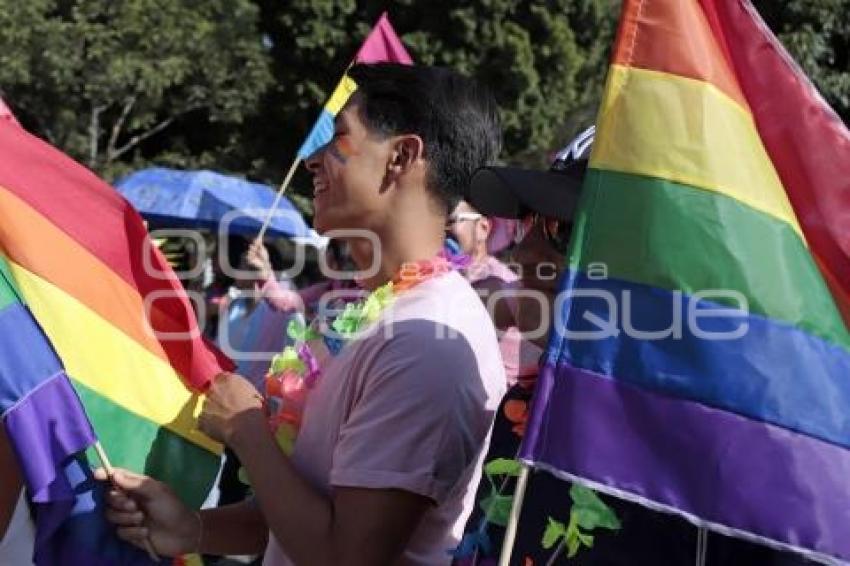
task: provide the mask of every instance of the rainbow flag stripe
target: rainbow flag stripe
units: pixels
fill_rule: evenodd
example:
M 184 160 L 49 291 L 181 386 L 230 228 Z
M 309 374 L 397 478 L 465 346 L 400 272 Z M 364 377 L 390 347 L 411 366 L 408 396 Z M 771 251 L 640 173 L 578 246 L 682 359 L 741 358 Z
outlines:
M 355 56 L 354 63 L 367 63 L 388 62 L 406 64 L 412 64 L 412 60 L 401 41 L 393 29 L 386 12 L 384 11 Z M 356 84 L 347 75 L 343 75 L 324 107 L 317 120 L 299 150 L 297 155 L 301 159 L 307 158 L 329 142 L 333 138 L 335 116 L 340 111 L 356 88 Z
M 575 222 L 563 292 L 521 455 L 528 462 L 725 533 L 803 552 L 819 560 L 850 559 L 850 490 L 846 489 L 850 460 L 850 335 L 846 321 L 850 275 L 850 227 L 837 221 L 850 213 L 850 135 L 792 62 L 746 0 L 626 0 L 597 123 L 596 139 Z
M 183 289 L 165 260 L 149 240 L 140 216 L 115 190 L 63 154 L 17 127 L 0 126 L 0 252 L 23 299 L 55 349 L 106 451 L 115 465 L 146 473 L 170 483 L 189 504 L 201 505 L 217 472 L 221 447 L 195 429 L 200 394 L 214 375 L 233 365 L 201 340 L 194 314 Z

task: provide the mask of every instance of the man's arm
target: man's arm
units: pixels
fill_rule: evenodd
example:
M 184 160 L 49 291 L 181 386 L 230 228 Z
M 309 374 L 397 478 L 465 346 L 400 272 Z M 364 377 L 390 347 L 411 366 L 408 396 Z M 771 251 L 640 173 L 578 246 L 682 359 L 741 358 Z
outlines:
M 300 565 L 345 565 L 350 566 L 392 564 L 397 560 L 432 501 L 426 497 L 396 489 L 335 488 L 330 497 L 317 492 L 297 472 L 289 460 L 280 450 L 262 422 L 262 414 L 257 412 L 258 419 L 252 424 L 246 424 L 232 437 L 232 445 L 244 466 L 257 496 L 257 501 L 271 531 L 290 559 Z
M 255 502 L 202 512 L 200 521 L 164 483 L 123 470 L 117 470 L 112 480 L 118 489 L 109 490 L 107 519 L 118 526 L 118 535 L 142 548 L 148 543 L 162 555 L 173 556 L 196 551 L 219 554 L 251 553 L 261 549 L 269 528 L 290 559 L 300 565 L 364 565 L 393 564 L 400 555 L 431 502 L 429 498 L 398 489 L 337 488 L 330 497 L 316 490 L 299 474 L 271 437 L 255 388 L 238 375 L 215 379 L 209 391 L 199 423 L 200 428 L 233 448 L 246 470 L 256 496 Z M 108 480 L 105 470 L 99 468 L 94 476 L 101 480 Z
M 284 312 L 298 311 L 303 312 L 305 303 L 302 298 L 302 295 L 297 291 L 286 289 L 279 284 L 274 277 L 270 277 L 263 282 L 259 289 L 260 295 L 273 310 Z
M 298 474 L 267 431 L 260 412 L 255 428 L 247 422 L 233 438 L 233 445 L 247 471 L 257 496 L 256 500 L 202 511 L 199 520 L 164 483 L 124 470 L 116 470 L 112 481 L 120 489 L 111 489 L 108 494 L 107 519 L 118 526 L 118 536 L 143 548 L 148 542 L 162 555 L 175 556 L 199 551 L 208 554 L 256 554 L 264 549 L 269 528 L 289 557 L 298 565 L 347 566 L 393 564 L 400 555 L 430 503 L 430 499 L 400 490 L 347 488 L 336 489 L 331 498 L 316 491 Z M 107 481 L 105 470 L 97 469 L 94 477 Z
M 15 510 L 21 492 L 22 482 L 17 462 L 4 428 L 0 425 L 0 469 L 3 473 L 0 479 L 0 542 L 4 538 L 7 529 Z
M 249 381 L 232 374 L 217 377 L 209 389 L 198 427 L 211 437 L 227 444 L 236 452 L 247 473 L 268 526 L 286 554 L 298 565 L 355 565 L 392 564 L 399 558 L 428 509 L 445 500 L 479 453 L 492 423 L 495 402 L 490 402 L 478 372 L 477 359 L 466 339 L 436 340 L 435 332 L 446 329 L 431 321 L 415 319 L 395 324 L 393 337 L 362 371 L 368 378 L 368 393 L 359 398 L 346 419 L 334 449 L 329 494 L 312 486 L 280 450 L 267 426 L 261 399 Z

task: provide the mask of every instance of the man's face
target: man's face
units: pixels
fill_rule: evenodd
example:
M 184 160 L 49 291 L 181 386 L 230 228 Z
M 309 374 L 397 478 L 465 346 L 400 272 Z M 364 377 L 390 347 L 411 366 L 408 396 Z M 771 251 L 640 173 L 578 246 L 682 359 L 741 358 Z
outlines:
M 550 229 L 555 227 L 555 221 L 539 218 L 533 221 L 529 218 L 522 221 L 527 233 L 512 251 L 512 260 L 521 266 L 523 288 L 541 293 L 543 297 L 536 298 L 525 295 L 520 296 L 517 302 L 517 324 L 521 331 L 532 332 L 551 323 L 558 281 L 565 268 L 566 259 L 564 253 L 557 250 L 544 232 L 548 223 Z M 542 349 L 546 346 L 547 337 L 544 335 L 534 340 Z
M 555 220 L 550 220 L 540 217 L 529 226 L 530 220 L 524 221 L 528 232 L 516 246 L 512 253 L 512 259 L 522 267 L 522 281 L 524 287 L 542 292 L 553 299 L 557 291 L 557 282 L 565 267 L 566 259 L 563 254 L 556 250 L 544 233 L 547 221 L 554 226 Z
M 388 213 L 388 199 L 384 198 L 385 178 L 390 157 L 391 139 L 382 139 L 369 131 L 361 119 L 355 97 L 336 117 L 334 138 L 329 144 L 307 159 L 307 167 L 313 173 L 314 195 L 314 226 L 319 233 L 340 229 L 373 229 L 382 225 Z
M 455 208 L 448 218 L 447 231 L 458 243 L 462 252 L 468 255 L 473 255 L 475 251 L 477 240 L 481 239 L 481 224 L 483 217 L 468 204 L 462 200 Z

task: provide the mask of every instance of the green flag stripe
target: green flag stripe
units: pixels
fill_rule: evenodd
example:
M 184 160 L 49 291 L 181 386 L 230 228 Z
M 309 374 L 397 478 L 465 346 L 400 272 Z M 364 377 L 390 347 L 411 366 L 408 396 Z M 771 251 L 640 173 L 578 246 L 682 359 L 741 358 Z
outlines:
M 20 294 L 14 282 L 8 262 L 4 256 L 0 254 L 0 309 L 4 308 L 10 304 L 18 302 L 23 303 L 21 299 Z
M 607 264 L 608 276 L 667 289 L 693 293 L 701 290 L 737 290 L 747 298 L 750 312 L 787 322 L 850 350 L 850 335 L 812 257 L 798 235 L 788 225 L 723 195 L 664 180 L 597 169 L 589 169 L 576 219 L 570 259 L 571 267 L 585 270 L 592 264 Z
M 113 465 L 149 475 L 169 484 L 185 503 L 197 508 L 205 500 L 219 469 L 220 457 L 179 436 L 175 433 L 125 409 L 72 378 L 72 383 L 79 394 L 94 429 Z M 93 464 L 100 462 L 91 450 L 88 458 Z

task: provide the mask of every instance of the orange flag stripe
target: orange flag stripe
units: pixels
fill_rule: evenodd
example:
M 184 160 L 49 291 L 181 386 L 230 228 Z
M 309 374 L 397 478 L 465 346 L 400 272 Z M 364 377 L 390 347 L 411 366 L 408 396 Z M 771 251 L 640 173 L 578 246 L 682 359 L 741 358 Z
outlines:
M 714 86 L 731 98 L 749 112 L 749 107 L 733 71 L 716 40 L 699 5 L 694 0 L 676 0 L 668 2 L 631 2 L 624 8 L 620 28 L 612 56 L 612 63 L 622 65 L 664 72 L 704 81 Z M 646 41 L 646 37 L 663 36 L 665 41 Z
M 4 220 L 0 225 L 0 245 L 9 259 L 68 293 L 133 340 L 158 357 L 169 363 L 168 357 L 162 345 L 145 326 L 146 315 L 143 301 L 139 293 L 109 267 L 13 193 L 0 186 L 0 214 Z M 153 300 L 151 313 L 156 320 L 162 321 L 162 313 L 157 312 Z M 3 242 L 15 242 L 15 246 L 4 246 Z M 192 320 L 192 313 L 186 313 L 187 320 Z

